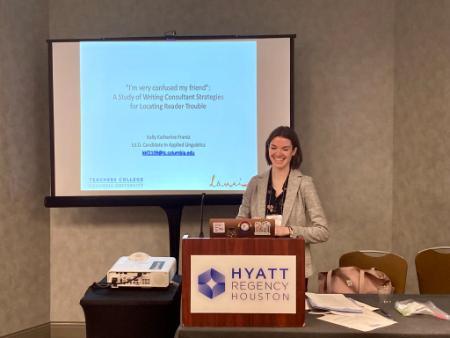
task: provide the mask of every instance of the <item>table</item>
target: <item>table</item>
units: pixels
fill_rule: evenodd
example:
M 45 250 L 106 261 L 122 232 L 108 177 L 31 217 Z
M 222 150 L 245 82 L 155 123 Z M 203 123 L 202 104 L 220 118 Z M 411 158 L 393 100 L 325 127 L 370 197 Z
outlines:
M 435 305 L 444 311 L 450 314 L 450 295 L 398 295 L 394 294 L 393 299 L 392 307 L 386 310 L 397 323 L 393 325 L 368 332 L 363 332 L 325 322 L 317 319 L 317 315 L 307 314 L 305 318 L 305 327 L 299 328 L 266 328 L 256 327 L 250 328 L 232 327 L 226 328 L 222 327 L 218 328 L 206 327 L 179 327 L 175 337 L 180 338 L 233 338 L 237 337 L 242 338 L 314 338 L 341 338 L 361 336 L 372 336 L 378 338 L 414 338 L 435 337 L 450 338 L 450 321 L 441 320 L 428 315 L 415 315 L 411 317 L 404 317 L 394 309 L 393 304 L 397 300 L 413 299 L 420 302 L 433 301 Z M 377 295 L 348 295 L 353 298 L 373 306 L 377 306 L 378 300 Z
M 173 283 L 166 288 L 101 288 L 94 286 L 89 287 L 80 302 L 85 315 L 86 325 L 86 338 L 164 338 L 173 337 L 180 321 L 180 305 L 181 293 L 180 278 L 176 276 Z

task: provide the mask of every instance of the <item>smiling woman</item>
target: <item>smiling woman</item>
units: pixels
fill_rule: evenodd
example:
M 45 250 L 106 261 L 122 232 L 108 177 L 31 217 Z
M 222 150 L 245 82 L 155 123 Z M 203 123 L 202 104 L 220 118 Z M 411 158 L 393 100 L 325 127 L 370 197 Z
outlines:
M 272 166 L 274 176 L 281 176 L 279 178 L 283 178 L 284 174 L 288 173 L 290 166 L 291 161 L 295 155 L 299 147 L 294 147 L 290 139 L 278 136 L 273 138 L 269 145 L 268 149 L 270 162 Z M 277 195 L 280 193 L 279 189 L 276 189 Z M 278 184 L 275 188 L 279 188 Z M 286 177 L 282 180 L 284 181 Z
M 243 196 L 242 203 L 239 209 L 238 217 L 251 217 L 275 219 L 275 232 L 277 236 L 303 237 L 305 241 L 305 276 L 309 277 L 313 271 L 309 244 L 327 241 L 329 236 L 327 221 L 314 185 L 311 178 L 302 174 L 299 169 L 302 162 L 302 154 L 298 137 L 291 127 L 281 126 L 272 131 L 267 140 L 265 152 L 267 163 L 272 167 L 263 174 L 255 176 L 251 179 Z

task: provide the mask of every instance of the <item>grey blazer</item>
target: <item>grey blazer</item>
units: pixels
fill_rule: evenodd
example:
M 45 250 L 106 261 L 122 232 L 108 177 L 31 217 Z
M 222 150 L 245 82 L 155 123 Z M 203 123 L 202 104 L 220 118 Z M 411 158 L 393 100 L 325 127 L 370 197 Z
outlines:
M 298 170 L 291 170 L 283 210 L 282 225 L 291 226 L 294 231 L 292 237 L 302 236 L 305 241 L 305 277 L 311 276 L 313 272 L 310 249 L 310 244 L 324 242 L 328 240 L 329 234 L 327 221 L 314 185 L 310 176 L 305 176 Z M 270 170 L 265 173 L 255 176 L 251 179 L 243 196 L 242 204 L 239 209 L 238 217 L 255 218 L 265 218 L 266 196 Z

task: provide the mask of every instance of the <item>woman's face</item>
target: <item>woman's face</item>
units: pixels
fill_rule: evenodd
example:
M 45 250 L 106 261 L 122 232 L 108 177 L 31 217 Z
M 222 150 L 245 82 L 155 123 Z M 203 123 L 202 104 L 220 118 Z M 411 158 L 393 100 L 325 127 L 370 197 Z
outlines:
M 292 158 L 296 153 L 297 149 L 293 147 L 292 143 L 289 139 L 282 137 L 278 136 L 273 138 L 269 146 L 269 156 L 272 166 L 278 169 L 284 169 L 289 166 Z

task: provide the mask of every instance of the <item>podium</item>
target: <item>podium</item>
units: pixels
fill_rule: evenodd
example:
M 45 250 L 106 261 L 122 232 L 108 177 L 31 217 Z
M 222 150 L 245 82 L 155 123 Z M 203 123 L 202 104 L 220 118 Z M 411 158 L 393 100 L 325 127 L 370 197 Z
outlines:
M 304 239 L 300 238 L 187 238 L 182 240 L 182 326 L 263 327 L 302 327 L 305 319 Z

